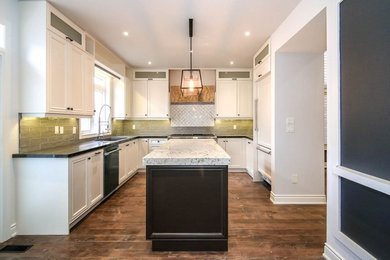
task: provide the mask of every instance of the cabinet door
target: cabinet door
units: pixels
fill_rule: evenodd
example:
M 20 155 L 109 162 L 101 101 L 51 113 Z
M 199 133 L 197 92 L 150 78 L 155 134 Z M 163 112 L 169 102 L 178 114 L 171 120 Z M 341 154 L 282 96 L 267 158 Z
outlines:
M 84 110 L 86 115 L 93 115 L 94 113 L 94 91 L 95 93 L 94 86 L 94 66 L 95 68 L 94 60 L 93 56 L 87 55 L 89 54 L 84 54 Z
M 254 173 L 254 171 L 253 173 L 254 157 L 254 149 L 253 142 L 249 140 L 245 139 L 244 138 L 246 149 L 246 166 L 248 173 L 252 178 Z
M 150 117 L 154 117 L 165 118 L 169 117 L 169 100 L 168 81 L 164 80 L 165 81 L 159 81 L 149 80 L 148 83 L 148 116 Z
M 135 117 L 147 117 L 148 115 L 148 109 L 147 88 L 148 82 L 145 80 L 141 81 L 135 81 L 133 82 L 132 91 L 132 116 Z
M 217 81 L 216 92 L 216 117 L 236 117 L 237 115 L 237 81 L 229 80 L 225 81 Z
M 87 189 L 88 161 L 87 157 L 79 157 L 70 161 L 70 219 L 73 220 L 79 216 L 83 213 L 88 209 L 88 196 Z
M 270 76 L 268 76 L 257 82 L 256 81 L 257 88 L 258 104 L 257 111 L 258 133 L 257 131 L 258 139 L 258 144 L 268 147 L 271 147 L 271 87 Z
M 234 138 L 230 139 L 227 139 L 226 144 L 225 142 L 226 147 L 226 151 L 231 157 L 231 163 L 228 168 L 245 168 L 245 158 L 244 153 L 245 155 L 245 146 L 243 146 L 242 140 L 239 138 Z
M 99 200 L 103 198 L 103 169 L 104 165 L 103 156 L 103 151 L 97 151 L 90 156 L 89 163 L 89 205 L 92 206 L 98 202 Z
M 252 92 L 252 82 L 250 81 L 237 81 L 238 96 L 237 101 L 238 99 L 238 111 L 237 116 L 240 117 L 252 117 L 252 107 L 253 103 Z
M 126 157 L 128 148 L 130 144 L 128 143 L 124 143 L 126 144 L 122 144 L 119 146 L 121 150 L 119 152 L 119 184 L 120 184 L 125 180 L 127 176 L 126 167 L 126 163 L 127 159 Z
M 134 174 L 137 170 L 138 154 L 138 144 L 137 140 L 132 140 L 131 143 L 129 153 L 129 160 L 130 164 L 129 165 L 129 169 L 128 174 L 129 176 Z
M 67 73 L 66 75 L 67 61 L 67 44 L 66 40 L 48 31 L 48 40 L 47 53 L 48 57 L 47 72 L 47 79 L 48 97 L 47 95 L 48 111 L 51 112 L 70 112 L 67 110 L 66 97 L 66 81 Z
M 84 87 L 83 80 L 83 73 L 84 69 L 83 62 L 83 51 L 77 47 L 71 44 L 68 44 L 69 48 L 69 55 L 68 53 L 69 61 L 67 70 L 68 72 L 68 76 L 69 82 L 67 86 L 67 103 L 71 108 L 72 112 L 78 114 L 83 114 L 83 98 L 84 100 L 83 93 L 84 93 L 83 88 Z
M 149 146 L 148 139 L 137 139 L 139 140 L 138 147 L 138 164 L 137 168 L 145 168 L 145 167 L 142 162 L 143 157 L 149 153 Z
M 217 143 L 225 150 L 226 150 L 226 139 L 219 139 L 218 137 Z
M 114 80 L 113 78 L 113 101 L 114 99 L 113 106 L 113 117 L 116 118 L 125 118 L 125 114 L 126 114 L 125 108 L 126 104 L 125 105 L 126 100 L 126 96 L 125 87 L 124 81 L 115 78 Z

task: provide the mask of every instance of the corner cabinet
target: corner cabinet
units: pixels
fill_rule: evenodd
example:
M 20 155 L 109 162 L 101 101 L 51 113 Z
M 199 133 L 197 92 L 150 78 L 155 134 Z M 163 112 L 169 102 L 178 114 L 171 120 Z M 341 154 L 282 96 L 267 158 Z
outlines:
M 252 82 L 251 71 L 249 70 L 241 71 L 243 70 L 231 71 L 227 71 L 217 70 L 216 93 L 216 118 L 231 118 L 252 119 Z
M 67 116 L 78 117 L 93 115 L 93 94 L 94 60 L 93 56 L 85 50 L 85 33 L 46 1 L 19 1 L 20 17 L 20 59 L 21 103 L 20 112 L 24 114 Z
M 169 94 L 168 71 L 134 71 L 134 75 L 132 85 L 132 102 L 131 117 L 137 119 L 169 119 Z

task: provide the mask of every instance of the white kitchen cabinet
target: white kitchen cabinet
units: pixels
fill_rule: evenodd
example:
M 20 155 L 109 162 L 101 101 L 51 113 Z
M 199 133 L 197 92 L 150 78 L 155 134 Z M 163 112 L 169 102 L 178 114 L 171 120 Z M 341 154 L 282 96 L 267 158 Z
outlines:
M 237 82 L 232 80 L 218 80 L 216 86 L 216 102 L 215 100 L 216 106 L 216 116 L 217 118 L 222 117 L 236 117 L 237 115 Z
M 120 119 L 125 119 L 130 117 L 130 95 L 131 95 L 130 91 L 131 87 L 130 85 L 131 83 L 129 78 L 125 77 L 125 78 L 120 80 L 115 78 L 114 80 L 113 87 L 113 98 L 114 100 L 112 108 L 113 108 L 113 118 Z
M 152 80 L 134 80 L 132 88 L 132 109 L 131 113 L 133 118 L 158 119 L 164 119 L 169 118 L 169 97 L 168 80 Z
M 20 73 L 20 106 L 19 113 L 37 116 L 66 116 L 79 117 L 92 115 L 91 101 L 94 97 L 90 90 L 93 79 L 93 74 L 94 62 L 85 62 L 85 37 L 83 31 L 45 1 L 20 1 L 19 5 L 20 17 Z
M 67 111 L 67 102 L 66 97 L 67 89 L 66 80 L 67 62 L 66 58 L 67 54 L 67 41 L 63 38 L 49 31 L 47 33 L 48 37 L 47 48 L 48 62 L 47 64 L 49 71 L 47 74 L 48 88 L 48 110 L 53 113 L 57 112 L 69 112 L 69 110 Z
M 67 79 L 68 77 L 68 83 L 66 87 L 67 93 L 66 99 L 71 109 L 72 113 L 79 114 L 84 114 L 84 93 L 84 88 L 85 86 L 83 81 L 84 79 L 84 66 L 83 61 L 84 51 L 80 49 L 72 44 L 68 44 L 68 55 L 69 59 L 67 69 L 68 74 Z
M 254 157 L 255 151 L 253 143 L 254 142 L 248 139 L 244 139 L 246 151 L 245 156 L 246 154 L 246 168 L 249 175 L 253 178 L 254 174 L 253 168 L 254 164 Z
M 124 181 L 136 173 L 137 169 L 138 157 L 138 144 L 137 140 L 133 140 L 119 145 L 120 149 L 121 149 L 119 153 L 119 184 L 123 183 Z
M 103 198 L 103 153 L 102 149 L 97 151 L 85 154 L 69 159 L 69 206 L 70 210 L 69 221 L 71 223 Z
M 103 181 L 104 165 L 104 161 L 103 152 L 101 151 L 96 151 L 87 158 L 91 158 L 88 165 L 88 169 L 89 177 L 88 175 L 89 185 L 89 206 L 93 206 L 103 198 Z
M 169 116 L 169 96 L 168 81 L 159 81 L 151 80 L 153 81 L 148 80 L 148 116 L 150 117 L 163 118 L 168 118 Z
M 132 117 L 139 118 L 146 118 L 148 115 L 148 83 L 147 79 L 142 81 L 134 81 L 132 87 L 132 107 L 131 114 L 132 112 Z
M 228 168 L 237 169 L 245 169 L 246 167 L 246 161 L 245 154 L 246 150 L 245 146 L 244 139 L 240 138 L 218 138 L 218 144 L 230 155 L 231 159 L 231 163 Z
M 142 162 L 143 157 L 147 155 L 149 152 L 149 146 L 148 139 L 144 138 L 142 139 L 138 139 L 138 164 L 137 168 L 145 168 L 145 167 Z
M 267 44 L 266 42 L 255 55 L 254 60 L 254 79 L 255 81 L 260 80 L 271 72 L 270 53 L 270 44 L 268 40 Z
M 251 71 L 217 71 L 216 92 L 216 118 L 252 118 L 252 102 L 253 104 L 252 95 L 252 88 Z
M 253 117 L 252 116 L 252 111 L 253 101 L 252 96 L 253 98 L 252 91 L 253 87 L 252 86 L 252 81 L 238 81 L 237 84 L 237 89 L 238 95 L 237 100 L 237 113 L 238 117 L 249 118 Z
M 271 81 L 270 83 L 271 78 L 269 75 L 261 80 L 256 82 L 257 96 L 258 101 L 257 104 L 257 117 L 255 122 L 257 131 L 257 144 L 262 145 L 267 147 L 271 147 Z
M 70 183 L 70 221 L 74 220 L 88 209 L 88 156 L 81 156 L 75 158 L 70 161 L 70 169 L 69 173 Z
M 123 183 L 125 180 L 127 176 L 126 171 L 126 165 L 127 155 L 129 147 L 127 147 L 131 144 L 125 143 L 119 145 L 119 150 L 120 148 L 119 155 L 119 184 Z
M 84 104 L 85 114 L 89 115 L 93 115 L 94 114 L 95 106 L 94 98 L 95 92 L 94 80 L 95 62 L 94 57 L 88 54 L 84 54 L 84 73 L 85 71 L 84 78 Z

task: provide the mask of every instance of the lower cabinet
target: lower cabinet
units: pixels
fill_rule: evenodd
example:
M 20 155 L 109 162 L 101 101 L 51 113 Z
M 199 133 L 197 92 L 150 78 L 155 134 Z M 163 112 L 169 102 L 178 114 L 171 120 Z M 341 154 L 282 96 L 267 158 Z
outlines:
M 246 168 L 249 175 L 253 178 L 254 174 L 254 157 L 255 152 L 253 144 L 253 141 L 252 141 L 248 139 L 244 139 L 246 151 Z
M 245 152 L 245 146 L 243 142 L 246 139 L 238 138 L 220 138 L 218 139 L 218 143 L 231 157 L 231 163 L 229 166 L 230 169 L 245 169 L 246 167 Z
M 146 156 L 149 152 L 149 140 L 145 138 L 146 139 L 138 139 L 138 168 L 145 168 L 145 167 L 142 162 L 143 157 Z
M 71 223 L 99 201 L 103 196 L 103 150 L 98 150 L 98 151 L 89 153 L 74 157 L 69 160 L 69 223 Z
M 120 149 L 121 149 L 119 153 L 119 184 L 121 184 L 122 183 L 136 172 L 138 167 L 138 140 L 133 140 L 119 145 Z

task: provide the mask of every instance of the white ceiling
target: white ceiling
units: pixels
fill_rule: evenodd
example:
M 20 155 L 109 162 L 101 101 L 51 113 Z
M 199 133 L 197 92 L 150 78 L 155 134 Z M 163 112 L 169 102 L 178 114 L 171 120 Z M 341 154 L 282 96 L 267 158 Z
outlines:
M 208 68 L 229 67 L 238 67 L 245 68 L 252 67 L 252 58 L 255 53 L 301 0 L 157 0 L 49 0 L 53 5 L 82 28 L 116 53 L 129 64 L 135 67 L 168 68 L 184 68 L 189 66 L 189 53 L 188 18 L 194 18 L 194 34 L 193 41 L 194 57 L 193 61 L 194 67 Z M 244 36 L 245 31 L 251 31 L 250 37 Z M 130 34 L 126 37 L 122 35 L 123 30 Z M 229 61 L 234 61 L 234 65 L 230 65 Z M 149 60 L 152 64 L 148 65 Z

